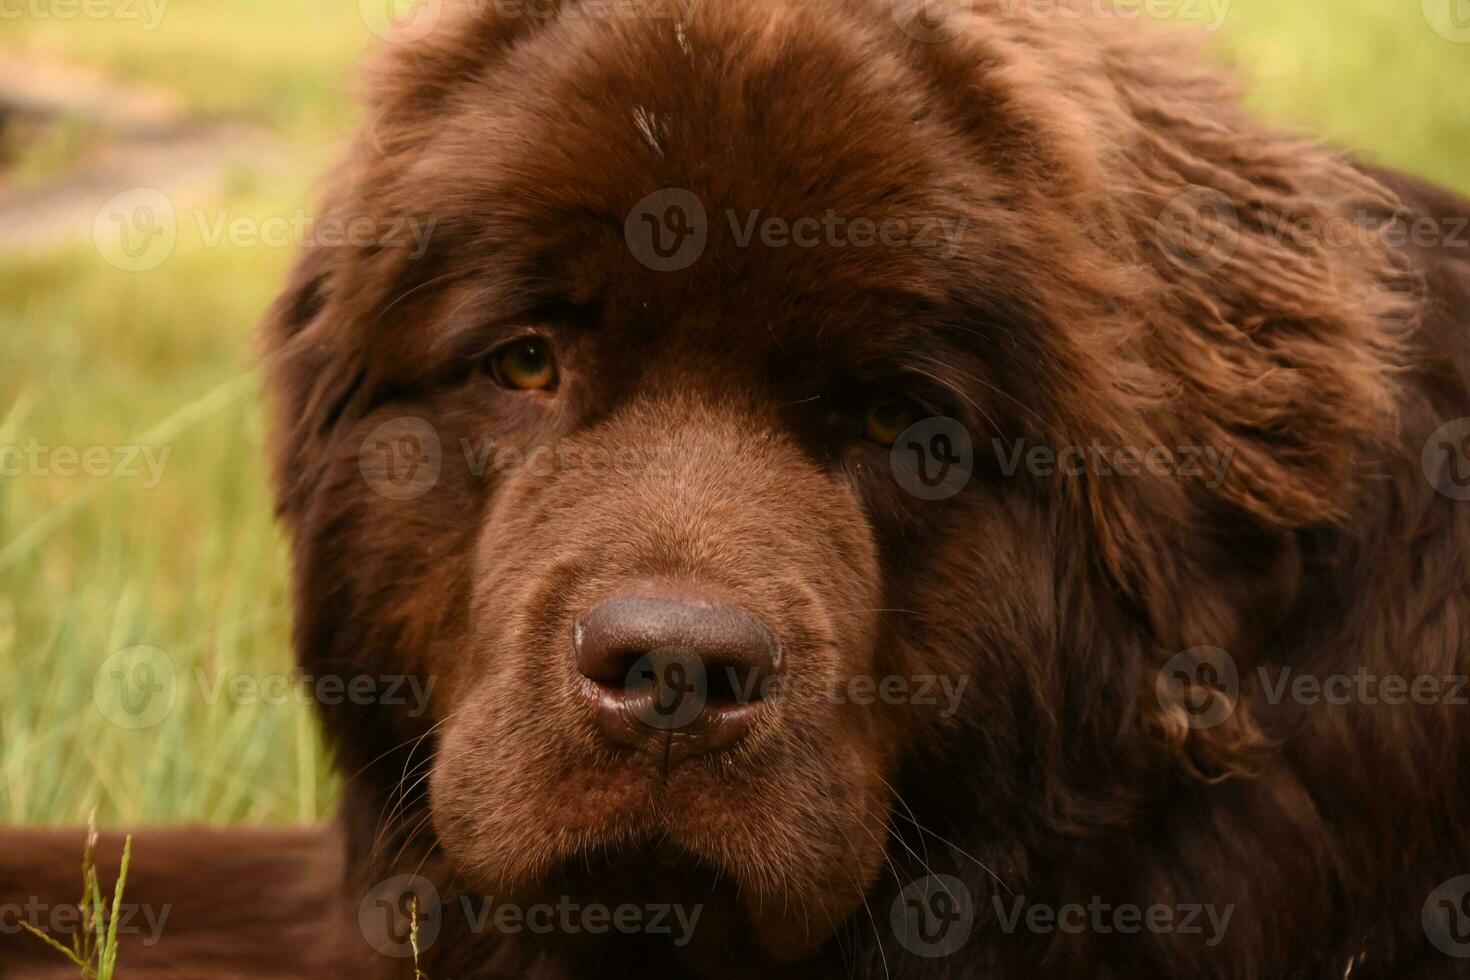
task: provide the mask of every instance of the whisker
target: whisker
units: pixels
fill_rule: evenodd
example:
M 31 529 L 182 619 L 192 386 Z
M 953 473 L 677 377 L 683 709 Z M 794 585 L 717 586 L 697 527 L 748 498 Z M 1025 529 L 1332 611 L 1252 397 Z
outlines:
M 1044 430 L 1047 426 L 1041 416 L 1030 407 L 1021 402 L 1012 395 L 983 377 L 961 370 L 950 365 L 943 365 L 946 369 L 954 371 L 966 380 L 981 385 L 1010 402 L 1029 416 Z M 929 359 L 928 363 L 932 364 L 937 368 L 942 366 L 936 362 Z
M 979 403 L 951 382 L 931 372 L 918 368 L 918 373 L 924 375 L 951 392 L 968 404 L 988 422 L 997 435 L 1001 435 L 1002 431 L 994 420 Z

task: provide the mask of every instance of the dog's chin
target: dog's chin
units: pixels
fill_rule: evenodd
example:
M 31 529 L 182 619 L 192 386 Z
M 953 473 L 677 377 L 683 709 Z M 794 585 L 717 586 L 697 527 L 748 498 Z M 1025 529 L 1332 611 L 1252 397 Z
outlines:
M 511 836 L 486 826 L 467 834 L 464 822 L 436 817 L 441 843 L 459 878 L 473 889 L 522 906 L 564 900 L 583 906 L 595 903 L 611 909 L 630 904 L 641 907 L 677 905 L 699 910 L 698 927 L 673 952 L 696 965 L 738 952 L 782 962 L 797 960 L 825 941 L 860 906 L 882 863 L 882 827 L 832 828 L 832 837 L 852 841 L 854 847 L 812 848 L 773 822 L 759 838 L 722 835 L 718 826 L 682 826 L 671 812 L 637 825 L 630 826 L 623 815 L 608 817 L 606 833 L 590 835 L 582 845 L 525 826 Z M 592 937 L 547 937 L 545 943 L 581 946 L 618 941 L 619 936 Z M 826 859 L 793 863 L 792 855 L 822 853 Z M 657 937 L 638 936 L 639 943 L 659 942 Z M 876 843 L 864 849 L 855 846 L 859 839 Z M 700 810 L 715 809 L 712 801 L 701 801 Z
M 610 911 L 631 905 L 643 911 L 678 908 L 698 925 L 684 934 L 669 929 L 674 917 L 654 934 L 559 934 L 527 938 L 541 946 L 590 952 L 621 943 L 642 946 L 663 946 L 693 966 L 707 966 L 711 974 L 732 955 L 782 962 L 796 961 L 822 943 L 861 905 L 866 887 L 855 886 L 861 876 L 855 867 L 813 871 L 810 880 L 786 882 L 769 881 L 769 870 L 722 867 L 666 838 L 651 834 L 633 842 L 565 856 L 543 875 L 509 880 L 495 868 L 456 859 L 457 875 L 473 888 L 495 896 L 497 903 L 599 906 Z

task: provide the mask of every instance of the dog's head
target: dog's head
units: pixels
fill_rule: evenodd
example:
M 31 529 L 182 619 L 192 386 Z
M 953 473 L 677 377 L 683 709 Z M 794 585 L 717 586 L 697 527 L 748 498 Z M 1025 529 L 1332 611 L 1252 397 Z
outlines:
M 665 4 L 549 19 L 479 16 L 444 25 L 386 60 L 358 146 L 337 173 L 325 212 L 359 237 L 308 249 L 266 329 L 282 508 L 296 539 L 298 651 L 310 671 L 379 678 L 408 673 L 434 682 L 425 712 L 350 699 L 326 711 L 368 846 L 397 820 L 396 847 L 423 821 L 465 881 L 510 892 L 721 881 L 767 952 L 795 956 L 827 937 L 869 894 L 895 838 L 925 829 L 985 844 L 1017 876 L 1031 842 L 1128 819 L 1160 771 L 1214 774 L 1238 764 L 1254 738 L 1246 711 L 1207 731 L 1155 689 L 1157 667 L 1196 642 L 1243 650 L 1291 596 L 1290 529 L 1332 516 L 1351 495 L 1350 456 L 1385 399 L 1377 362 L 1324 371 L 1260 371 L 1265 362 L 1307 364 L 1337 336 L 1379 332 L 1388 301 L 1378 255 L 1281 250 L 1294 272 L 1278 289 L 1257 288 L 1266 243 L 1243 232 L 1223 267 L 1184 252 L 1164 213 L 1183 194 L 1192 219 L 1239 190 L 1238 153 L 1204 127 L 1149 131 L 1127 100 L 1147 84 L 1104 69 L 1123 36 L 1082 43 L 1071 26 L 1039 28 L 980 10 L 957 26 L 913 19 L 905 6 L 718 1 L 685 14 Z M 1296 147 L 1276 172 L 1263 139 L 1228 115 L 1261 149 L 1261 205 L 1329 209 L 1336 193 L 1372 191 L 1333 161 Z M 1108 472 L 1096 465 L 1038 467 L 1032 449 L 1212 447 L 1231 467 Z M 1203 77 L 1195 88 L 1149 90 L 1153 104 L 1222 119 L 1224 99 Z M 1338 298 L 1295 295 L 1291 284 L 1331 266 Z M 1202 529 L 1227 526 L 1256 535 L 1249 556 Z M 1319 185 L 1303 190 L 1303 158 Z

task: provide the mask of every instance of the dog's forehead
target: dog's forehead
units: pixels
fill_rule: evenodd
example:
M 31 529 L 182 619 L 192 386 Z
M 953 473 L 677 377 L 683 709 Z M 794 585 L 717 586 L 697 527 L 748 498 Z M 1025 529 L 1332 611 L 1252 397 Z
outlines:
M 746 5 L 710 4 L 693 19 L 647 15 L 582 20 L 549 28 L 479 80 L 436 141 L 443 149 L 423 184 L 430 192 L 453 197 L 457 219 L 480 241 L 493 242 L 508 276 L 569 279 L 575 292 L 600 295 L 661 320 L 696 308 L 730 321 L 790 318 L 797 329 L 823 322 L 797 313 L 864 294 L 934 289 L 971 228 L 953 181 L 955 172 L 943 128 L 924 113 L 920 81 L 879 39 L 854 46 L 847 27 L 800 7 L 768 7 L 759 1 Z

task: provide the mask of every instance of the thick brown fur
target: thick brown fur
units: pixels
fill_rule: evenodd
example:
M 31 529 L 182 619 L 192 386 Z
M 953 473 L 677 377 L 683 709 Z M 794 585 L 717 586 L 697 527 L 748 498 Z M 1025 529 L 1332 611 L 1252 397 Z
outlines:
M 341 906 L 342 850 L 334 833 L 323 829 L 266 830 L 177 827 L 136 833 L 117 926 L 119 975 L 122 980 L 240 980 L 263 977 L 302 980 L 339 976 L 352 941 L 355 910 Z M 85 831 L 12 829 L 0 836 L 4 857 L 0 864 L 0 978 L 7 980 L 77 980 L 78 969 L 19 926 L 25 921 L 70 948 L 77 937 Z M 122 833 L 102 833 L 94 857 L 100 891 L 111 904 L 123 846 Z
M 707 916 L 693 944 L 533 942 L 471 930 L 451 909 L 423 964 L 429 977 L 569 977 L 643 970 L 713 976 L 1188 977 L 1268 980 L 1464 976 L 1425 936 L 1420 909 L 1439 883 L 1470 870 L 1465 777 L 1470 728 L 1463 706 L 1305 703 L 1265 698 L 1258 671 L 1448 677 L 1468 673 L 1470 506 L 1435 492 L 1419 454 L 1437 428 L 1467 414 L 1470 259 L 1464 249 L 1398 247 L 1389 234 L 1414 219 L 1465 216 L 1466 202 L 1272 131 L 1239 110 L 1232 84 L 1180 32 L 1103 18 L 1039 17 L 997 0 L 977 0 L 938 44 L 914 39 L 916 9 L 866 1 L 708 0 L 685 9 L 635 7 L 609 16 L 464 16 L 386 54 L 373 79 L 361 138 L 329 181 L 328 216 L 436 222 L 427 253 L 377 245 L 309 248 L 264 329 L 280 507 L 294 538 L 298 656 L 313 674 L 433 676 L 433 708 L 422 718 L 380 704 L 322 709 L 347 780 L 345 908 L 387 876 L 420 873 L 442 894 L 703 902 Z M 599 602 L 640 583 L 676 581 L 717 590 L 771 626 L 792 676 L 823 688 L 860 676 L 968 678 L 961 709 L 849 704 L 792 692 L 734 752 L 661 771 L 600 741 L 575 693 L 571 621 Z M 965 425 L 977 446 L 974 479 L 950 500 L 918 500 L 897 487 L 887 452 L 853 435 L 865 394 L 897 387 Z M 965 229 L 956 249 L 740 246 L 724 220 L 727 210 L 785 217 L 951 218 Z M 1227 473 L 1007 475 L 990 463 L 992 439 L 1053 447 L 1208 447 L 1231 456 Z M 1235 910 L 1224 935 L 1003 929 L 996 913 L 1021 895 L 1028 904 L 1204 904 Z M 958 953 L 926 959 L 896 939 L 889 914 L 903 886 L 931 872 L 959 877 L 974 898 L 974 930 Z M 708 244 L 687 269 L 657 272 L 637 261 L 624 220 L 653 191 L 688 190 L 708 214 Z M 364 476 L 363 443 L 384 423 L 409 416 L 433 426 L 443 468 L 414 500 L 385 498 Z M 529 331 L 550 339 L 563 373 L 555 394 L 506 391 L 477 368 L 488 352 Z M 1204 645 L 1227 650 L 1242 678 L 1239 693 L 1157 683 L 1177 654 Z M 485 445 L 560 453 L 552 470 L 471 471 L 461 448 Z M 1285 231 L 1348 219 L 1347 241 Z M 404 961 L 370 957 L 354 970 L 406 977 Z M 1222 723 L 1196 725 L 1192 708 L 1224 697 Z M 1203 256 L 1177 218 L 1224 243 Z M 624 461 L 614 472 L 579 463 L 599 453 Z

